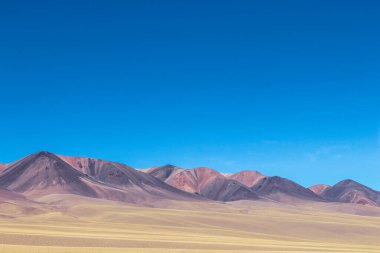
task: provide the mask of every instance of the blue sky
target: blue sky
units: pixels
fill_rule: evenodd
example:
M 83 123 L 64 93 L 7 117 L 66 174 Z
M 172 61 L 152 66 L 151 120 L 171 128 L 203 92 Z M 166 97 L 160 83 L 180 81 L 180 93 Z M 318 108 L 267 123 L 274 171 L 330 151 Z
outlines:
M 150 1 L 41 1 L 9 1 L 0 3 L 0 109 L 2 121 L 0 125 L 0 161 L 9 162 L 36 151 L 46 150 L 60 154 L 95 157 L 120 161 L 139 168 L 170 163 L 185 167 L 208 166 L 224 172 L 233 172 L 245 169 L 254 169 L 268 175 L 278 175 L 292 179 L 306 186 L 318 183 L 332 184 L 342 179 L 351 178 L 380 190 L 380 32 L 380 4 L 373 1 L 255 1 Z

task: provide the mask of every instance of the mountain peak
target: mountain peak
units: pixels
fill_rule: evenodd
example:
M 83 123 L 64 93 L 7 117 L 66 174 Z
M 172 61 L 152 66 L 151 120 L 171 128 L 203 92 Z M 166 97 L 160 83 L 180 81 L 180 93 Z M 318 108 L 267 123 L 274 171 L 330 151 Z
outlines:
M 49 158 L 53 157 L 57 157 L 56 155 L 50 152 L 46 151 L 41 151 L 37 152 L 31 155 L 34 157 L 51 157 Z
M 176 168 L 177 166 L 170 164 L 166 164 L 160 167 L 164 168 Z
M 331 186 L 330 185 L 322 184 L 316 184 L 318 185 L 314 185 L 310 187 L 309 188 L 309 189 L 318 195 L 320 195 L 326 190 L 331 188 Z
M 251 187 L 253 186 L 259 181 L 266 176 L 257 171 L 253 170 L 245 170 L 233 174 L 227 175 L 226 176 L 227 178 L 235 180 L 241 183 L 246 186 Z
M 378 192 L 372 189 L 353 180 L 349 179 L 346 179 L 339 182 L 333 186 L 326 190 L 322 192 L 321 196 L 330 201 L 352 203 L 356 203 L 366 205 L 371 205 L 373 206 L 380 205 L 380 196 Z
M 158 179 L 165 182 L 168 178 L 172 176 L 176 173 L 183 170 L 182 168 L 169 164 L 167 164 L 167 165 L 155 167 L 148 169 L 145 172 Z
M 277 194 L 294 197 L 303 199 L 316 200 L 320 201 L 321 199 L 320 197 L 310 190 L 288 179 L 277 176 L 271 177 L 265 177 L 260 180 L 257 184 L 252 187 L 252 189 L 261 195 L 280 200 L 282 197 Z
M 346 179 L 344 180 L 343 180 L 337 183 L 336 186 L 361 186 L 363 185 L 351 179 Z
M 96 196 L 96 193 L 90 189 L 90 187 L 85 184 L 82 179 L 86 178 L 86 176 L 73 168 L 55 155 L 46 151 L 42 151 L 26 157 L 10 165 L 2 174 L 0 178 L 0 185 L 10 190 L 27 194 L 39 195 L 43 194 L 52 193 L 68 192 L 81 194 L 87 196 Z

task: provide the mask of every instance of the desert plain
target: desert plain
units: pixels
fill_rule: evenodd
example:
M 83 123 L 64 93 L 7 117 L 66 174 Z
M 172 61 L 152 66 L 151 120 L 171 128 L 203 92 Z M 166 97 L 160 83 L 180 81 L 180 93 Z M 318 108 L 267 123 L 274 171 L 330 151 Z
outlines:
M 311 252 L 318 253 L 329 252 L 352 253 L 380 253 L 380 208 L 351 204 L 302 202 L 286 205 L 270 201 L 237 201 L 225 203 L 200 201 L 189 202 L 162 200 L 141 205 L 69 195 L 53 194 L 27 204 L 14 201 L 0 202 L 0 253 L 61 253 L 92 252 L 96 253 L 149 252 L 261 252 L 270 253 Z

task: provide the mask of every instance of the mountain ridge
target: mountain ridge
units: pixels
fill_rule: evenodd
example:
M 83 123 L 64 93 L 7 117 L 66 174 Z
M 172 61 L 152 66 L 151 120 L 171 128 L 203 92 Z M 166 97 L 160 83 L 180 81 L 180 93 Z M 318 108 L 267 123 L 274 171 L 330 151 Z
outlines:
M 170 185 L 186 192 L 195 193 L 209 199 L 223 201 L 231 201 L 245 199 L 258 199 L 257 193 L 255 193 L 246 186 L 237 181 L 229 179 L 219 172 L 213 169 L 205 167 L 200 167 L 192 169 L 184 169 L 170 165 L 168 166 L 156 167 L 146 171 L 146 173 L 154 175 Z
M 344 180 L 332 186 L 320 184 L 307 188 L 291 180 L 277 176 L 267 176 L 257 171 L 251 170 L 245 170 L 232 174 L 224 174 L 208 167 L 199 167 L 191 169 L 186 169 L 170 164 L 153 167 L 143 170 L 138 170 L 122 163 L 93 158 L 57 155 L 46 151 L 41 151 L 25 157 L 8 165 L 0 164 L 0 197 L 15 196 L 24 196 L 29 199 L 54 194 L 73 194 L 87 197 L 135 203 L 149 202 L 161 199 L 189 201 L 220 201 L 225 202 L 241 200 L 259 200 L 278 201 L 288 203 L 295 201 L 318 201 L 351 203 L 374 206 L 380 206 L 380 192 L 354 181 L 350 179 Z
M 322 192 L 321 196 L 327 200 L 337 202 L 354 203 L 359 204 L 376 206 L 380 206 L 380 192 L 372 189 L 351 179 L 346 179 L 337 183 L 331 187 Z
M 0 176 L 0 187 L 15 192 L 20 193 L 32 199 L 53 194 L 71 194 L 94 198 L 120 201 L 136 203 L 137 202 L 165 198 L 163 199 L 195 200 L 200 198 L 167 186 L 158 180 L 134 169 L 129 168 L 133 175 L 129 176 L 124 169 L 112 164 L 105 163 L 106 165 L 104 174 L 106 174 L 105 179 L 116 178 L 114 182 L 110 183 L 106 180 L 100 180 L 92 175 L 89 175 L 73 167 L 58 156 L 48 152 L 43 151 L 25 157 L 17 161 L 10 166 L 6 168 Z M 133 176 L 133 180 L 127 181 Z M 158 184 L 152 187 L 154 183 Z

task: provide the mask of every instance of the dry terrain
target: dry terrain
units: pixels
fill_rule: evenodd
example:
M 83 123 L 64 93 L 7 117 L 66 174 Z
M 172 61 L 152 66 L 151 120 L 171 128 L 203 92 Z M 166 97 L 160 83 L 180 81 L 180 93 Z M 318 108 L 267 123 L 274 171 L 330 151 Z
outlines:
M 25 252 L 32 253 L 111 252 L 263 252 L 267 253 L 274 252 L 338 252 L 342 253 L 355 252 L 362 253 L 369 252 L 376 253 L 380 252 L 380 208 L 350 204 L 301 202 L 297 204 L 288 205 L 262 201 L 245 201 L 225 203 L 213 202 L 187 202 L 161 200 L 144 207 L 136 205 L 70 195 L 50 195 L 37 200 L 47 204 L 41 204 L 33 202 L 20 204 L 17 200 L 0 203 L 0 253 L 18 253 Z

